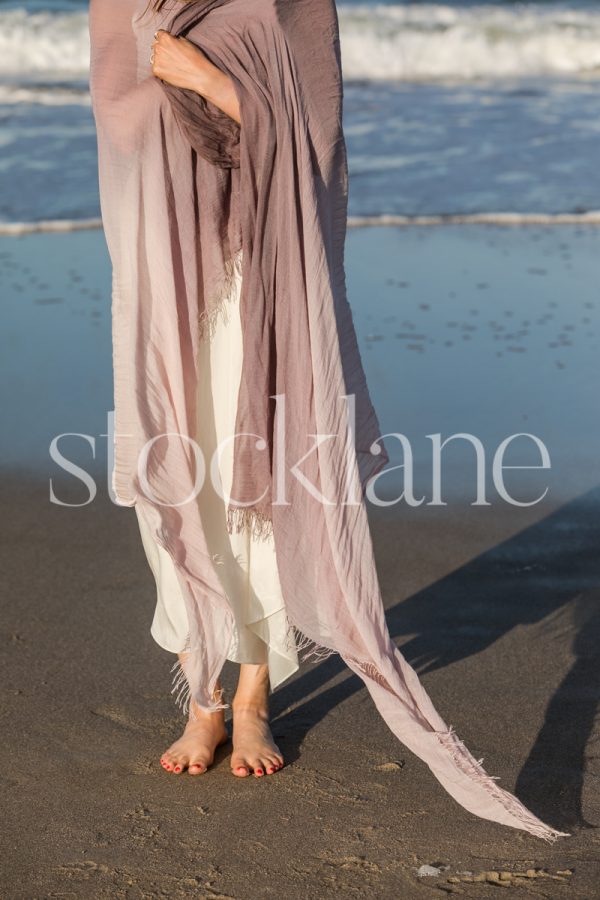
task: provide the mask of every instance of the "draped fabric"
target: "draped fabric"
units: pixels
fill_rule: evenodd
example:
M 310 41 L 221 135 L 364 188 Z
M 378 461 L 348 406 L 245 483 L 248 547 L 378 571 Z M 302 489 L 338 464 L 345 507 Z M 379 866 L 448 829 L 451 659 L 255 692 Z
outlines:
M 228 500 L 228 527 L 272 535 L 291 633 L 316 655 L 337 652 L 363 680 L 391 731 L 426 763 L 449 793 L 472 813 L 551 839 L 559 836 L 490 778 L 436 711 L 414 672 L 388 635 L 363 495 L 388 461 L 366 383 L 346 293 L 343 258 L 347 207 L 347 167 L 342 125 L 342 87 L 337 17 L 333 0 L 205 0 L 171 4 L 158 15 L 146 9 L 146 0 L 91 0 L 91 97 L 97 127 L 102 218 L 113 267 L 112 307 L 115 422 L 113 486 L 116 502 L 137 507 L 155 540 L 171 555 L 185 599 L 190 627 L 189 648 L 176 682 L 185 703 L 191 698 L 204 710 L 223 707 L 214 689 L 232 638 L 233 614 L 215 572 L 193 496 L 211 467 L 189 438 L 196 430 L 197 347 L 226 309 L 237 257 L 243 258 L 240 309 L 243 333 L 243 358 L 237 410 L 232 492 Z M 158 27 L 189 40 L 232 79 L 240 103 L 241 126 L 197 94 L 161 82 L 150 74 L 150 45 Z

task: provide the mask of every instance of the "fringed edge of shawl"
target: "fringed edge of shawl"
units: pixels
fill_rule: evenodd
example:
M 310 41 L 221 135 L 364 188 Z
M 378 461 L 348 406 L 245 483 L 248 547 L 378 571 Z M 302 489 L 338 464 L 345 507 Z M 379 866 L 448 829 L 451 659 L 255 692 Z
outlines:
M 309 661 L 316 663 L 323 661 L 333 655 L 338 654 L 336 650 L 318 643 L 309 637 L 304 633 L 291 621 L 286 612 L 286 626 L 285 645 L 287 650 L 296 650 L 297 654 L 302 654 L 300 662 Z
M 175 695 L 175 703 L 181 710 L 184 715 L 188 715 L 190 710 L 191 690 L 187 676 L 180 660 L 177 658 L 171 668 L 172 675 L 172 682 L 171 693 Z
M 178 657 L 171 667 L 172 677 L 172 682 L 171 693 L 175 695 L 175 703 L 181 710 L 183 714 L 188 716 L 193 721 L 197 719 L 195 709 L 191 706 L 192 693 L 188 677 L 185 671 L 184 665 Z M 228 709 L 230 706 L 223 701 L 224 688 L 220 688 L 213 693 L 214 702 L 209 711 L 214 712 L 223 709 Z M 190 646 L 188 642 L 182 653 L 186 653 L 190 652 Z
M 570 833 L 562 832 L 547 825 L 527 810 L 525 806 L 519 800 L 497 785 L 500 776 L 490 776 L 483 767 L 483 758 L 477 761 L 472 755 L 464 743 L 460 740 L 453 727 L 449 726 L 448 732 L 433 732 L 444 749 L 450 753 L 457 768 L 470 778 L 475 781 L 506 809 L 509 814 L 522 823 L 523 829 L 534 836 L 542 839 L 551 844 L 555 842 L 559 837 L 569 837 Z
M 514 819 L 514 823 L 502 822 L 511 827 L 517 827 L 552 844 L 560 837 L 569 837 L 570 833 L 562 832 L 547 825 L 527 809 L 518 798 L 498 786 L 499 776 L 490 776 L 483 767 L 483 759 L 476 760 L 466 746 L 459 738 L 451 724 L 445 732 L 432 729 L 431 734 L 450 755 L 457 770 L 477 784 Z M 355 658 L 350 659 L 357 666 L 357 671 L 391 693 L 395 693 L 386 679 L 371 662 L 365 663 Z M 443 786 L 444 782 L 430 764 L 431 769 Z M 402 741 L 402 736 L 395 731 L 397 738 Z M 482 817 L 495 821 L 499 821 L 484 815 Z
M 221 319 L 226 324 L 229 320 L 229 303 L 234 297 L 233 287 L 237 278 L 241 278 L 242 272 L 242 252 L 240 248 L 233 256 L 226 260 L 222 277 L 209 302 L 199 314 L 198 318 L 199 340 L 210 340 L 214 335 L 218 324 Z
M 246 531 L 254 538 L 258 540 L 266 540 L 273 536 L 273 523 L 271 517 L 264 513 L 259 511 L 252 507 L 233 506 L 229 505 L 227 511 L 227 527 L 229 534 Z

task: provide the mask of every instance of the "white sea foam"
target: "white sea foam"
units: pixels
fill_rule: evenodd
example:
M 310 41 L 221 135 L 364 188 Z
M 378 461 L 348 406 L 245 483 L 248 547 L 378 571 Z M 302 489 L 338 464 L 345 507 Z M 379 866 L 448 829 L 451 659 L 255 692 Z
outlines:
M 422 227 L 455 224 L 488 224 L 508 227 L 538 225 L 587 225 L 600 226 L 600 210 L 593 210 L 585 212 L 576 213 L 494 212 L 463 214 L 449 214 L 408 216 L 385 214 L 366 216 L 349 216 L 347 222 L 349 228 L 372 227 Z M 35 222 L 0 222 L 0 235 L 17 237 L 33 233 L 51 233 L 98 229 L 103 226 L 100 218 L 48 220 Z
M 490 224 L 503 226 L 550 225 L 600 225 L 600 210 L 585 211 L 570 213 L 505 212 L 490 212 L 455 214 L 440 214 L 409 216 L 390 214 L 378 214 L 370 216 L 350 216 L 347 223 L 349 227 L 365 227 L 388 226 L 402 227 L 413 226 L 432 226 L 454 224 Z
M 90 218 L 86 219 L 67 219 L 45 220 L 30 222 L 0 222 L 0 235 L 13 236 L 19 237 L 28 234 L 42 232 L 46 233 L 55 232 L 69 232 L 82 230 L 97 229 L 102 228 L 102 222 L 100 218 Z
M 41 12 L 29 13 L 22 9 L 12 9 L 0 12 L 0 75 L 9 76 L 47 74 L 64 77 L 85 76 L 89 67 L 89 41 L 88 16 L 86 12 L 61 13 Z
M 84 90 L 79 91 L 63 86 L 45 86 L 39 87 L 30 85 L 0 84 L 0 104 L 4 105 L 11 104 L 33 104 L 49 106 L 67 106 L 71 105 L 86 106 L 91 106 L 91 99 L 88 91 Z
M 512 6 L 483 5 L 458 7 L 441 4 L 348 5 L 342 2 L 339 6 L 344 74 L 347 79 L 435 80 L 440 79 L 468 80 L 476 77 L 533 76 L 548 74 L 600 75 L 600 4 L 575 8 L 552 3 L 531 4 L 523 3 Z M 86 77 L 89 60 L 89 38 L 87 13 L 83 11 L 69 13 L 27 12 L 20 8 L 0 12 L 0 77 L 52 75 L 60 77 Z
M 347 79 L 386 79 L 401 80 L 471 79 L 478 77 L 535 76 L 547 74 L 600 74 L 600 11 L 599 7 L 575 8 L 552 4 L 522 4 L 509 7 L 486 5 L 457 7 L 440 4 L 340 6 L 341 40 L 344 74 Z

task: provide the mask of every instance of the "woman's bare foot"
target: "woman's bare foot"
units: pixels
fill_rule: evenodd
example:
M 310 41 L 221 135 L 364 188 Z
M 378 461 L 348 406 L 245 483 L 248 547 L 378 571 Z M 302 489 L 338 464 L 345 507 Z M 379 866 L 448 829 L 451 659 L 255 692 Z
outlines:
M 243 664 L 240 670 L 240 677 L 235 697 L 232 704 L 233 716 L 233 749 L 231 764 L 233 774 L 239 777 L 247 777 L 251 772 L 258 777 L 272 774 L 284 766 L 283 756 L 274 741 L 269 725 L 268 701 L 269 687 L 268 666 Z
M 160 759 L 160 763 L 166 771 L 180 774 L 187 768 L 190 775 L 196 775 L 204 773 L 213 761 L 216 748 L 228 740 L 228 733 L 225 725 L 223 709 L 212 713 L 203 712 L 192 700 L 190 706 L 190 716 L 182 736 L 170 746 Z

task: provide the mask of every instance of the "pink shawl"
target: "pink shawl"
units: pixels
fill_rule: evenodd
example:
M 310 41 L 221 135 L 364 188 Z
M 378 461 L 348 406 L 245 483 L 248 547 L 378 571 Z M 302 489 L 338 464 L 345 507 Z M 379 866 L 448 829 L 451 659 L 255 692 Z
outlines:
M 388 461 L 365 380 L 345 287 L 343 256 L 346 223 L 347 167 L 341 122 L 342 88 L 337 20 L 334 0 L 201 0 L 145 16 L 146 0 L 91 0 L 91 97 L 97 126 L 102 217 L 113 268 L 112 296 L 115 429 L 113 488 L 117 504 L 138 506 L 156 540 L 172 557 L 186 603 L 190 628 L 188 655 L 178 677 L 186 702 L 190 696 L 205 710 L 224 706 L 212 695 L 230 644 L 234 620 L 205 541 L 195 493 L 205 472 L 191 440 L 203 423 L 196 421 L 197 349 L 218 316 L 225 314 L 231 278 L 242 250 L 241 312 L 244 348 L 236 430 L 235 451 L 232 496 L 228 508 L 228 529 L 250 527 L 258 536 L 272 533 L 289 624 L 315 655 L 336 651 L 363 680 L 393 733 L 427 764 L 448 792 L 472 813 L 553 840 L 561 833 L 547 826 L 490 778 L 436 711 L 414 672 L 392 641 L 386 625 L 363 496 L 366 485 Z M 163 84 L 150 73 L 150 45 L 158 27 L 188 38 L 232 78 L 240 103 L 242 127 L 196 94 Z

